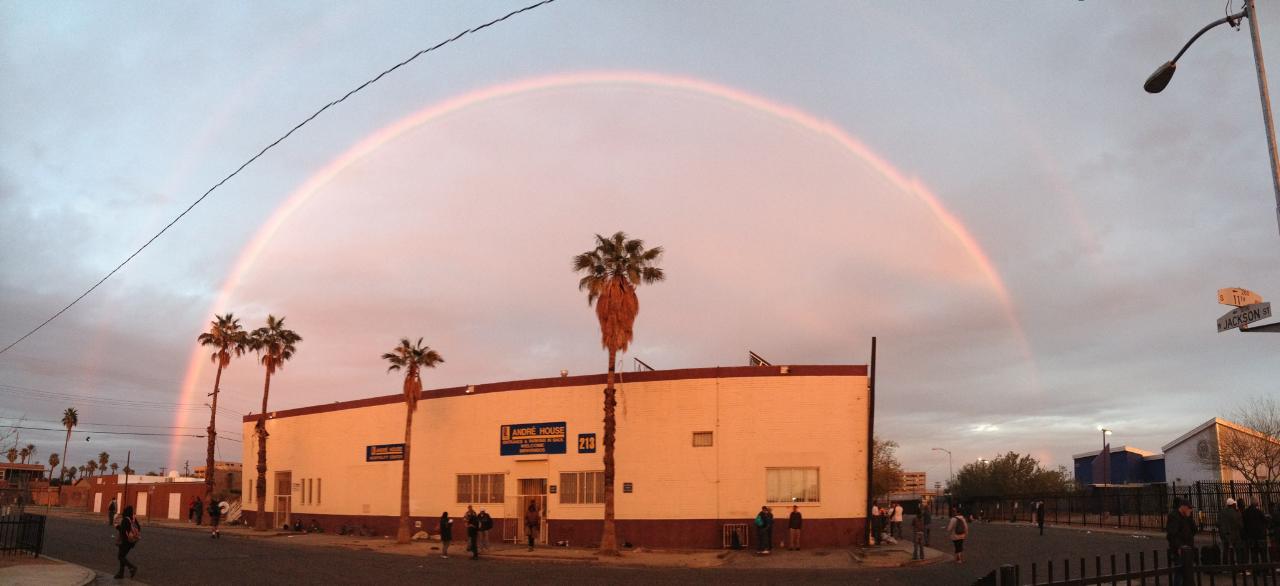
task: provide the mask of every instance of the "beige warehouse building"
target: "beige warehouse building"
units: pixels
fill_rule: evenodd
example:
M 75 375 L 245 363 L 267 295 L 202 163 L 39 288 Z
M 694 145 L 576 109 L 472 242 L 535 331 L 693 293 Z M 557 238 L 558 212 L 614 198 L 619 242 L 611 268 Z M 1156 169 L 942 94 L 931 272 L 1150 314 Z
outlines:
M 618 386 L 616 508 L 619 539 L 640 546 L 722 547 L 728 526 L 749 524 L 762 505 L 771 504 L 778 519 L 774 541 L 784 538 L 786 517 L 794 502 L 804 515 L 804 545 L 846 545 L 865 541 L 868 446 L 868 369 L 861 365 L 795 365 L 688 369 L 621 374 Z M 461 517 L 468 505 L 487 510 L 496 519 L 491 539 L 523 540 L 521 513 L 531 500 L 545 513 L 541 541 L 588 545 L 598 544 L 603 510 L 602 390 L 606 379 L 602 374 L 506 382 L 425 391 L 415 414 L 412 440 L 410 512 L 417 527 L 435 533 L 442 510 Z M 268 484 L 266 508 L 276 526 L 298 520 L 309 527 L 313 520 L 329 531 L 362 524 L 382 534 L 394 534 L 399 512 L 405 405 L 399 394 L 268 413 Z M 258 461 L 253 429 L 258 416 L 244 417 L 244 462 Z M 244 474 L 245 511 L 250 520 L 256 510 L 255 469 Z

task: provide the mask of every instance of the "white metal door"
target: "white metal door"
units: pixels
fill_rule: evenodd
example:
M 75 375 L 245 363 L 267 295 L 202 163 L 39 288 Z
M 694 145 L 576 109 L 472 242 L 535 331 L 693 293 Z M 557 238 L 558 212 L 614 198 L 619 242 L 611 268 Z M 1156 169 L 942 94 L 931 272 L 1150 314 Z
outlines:
M 147 516 L 148 502 L 148 492 L 139 492 L 137 495 L 137 506 L 135 512 L 135 516 Z
M 168 511 L 168 519 L 180 519 L 181 497 L 182 495 L 178 493 L 169 494 Z
M 95 493 L 94 499 L 94 503 L 93 512 L 98 513 L 103 512 L 102 507 L 102 493 Z

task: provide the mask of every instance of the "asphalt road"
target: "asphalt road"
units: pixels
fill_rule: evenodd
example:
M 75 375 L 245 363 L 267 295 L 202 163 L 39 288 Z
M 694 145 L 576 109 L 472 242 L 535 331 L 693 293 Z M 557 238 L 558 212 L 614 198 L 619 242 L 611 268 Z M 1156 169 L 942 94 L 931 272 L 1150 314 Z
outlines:
M 153 526 L 144 529 L 144 538 L 129 558 L 141 568 L 137 580 L 153 584 L 353 584 L 421 582 L 437 579 L 466 584 L 501 582 L 529 584 L 664 584 L 671 583 L 800 584 L 967 585 L 1003 563 L 1023 563 L 1088 555 L 1148 551 L 1164 547 L 1160 540 L 1125 535 L 1050 528 L 1044 537 L 1037 536 L 1034 527 L 994 523 L 972 525 L 965 564 L 941 563 L 921 567 L 841 570 L 790 570 L 732 567 L 708 569 L 638 568 L 541 561 L 484 559 L 474 562 L 461 555 L 446 559 L 377 553 L 337 547 L 290 543 L 284 539 L 247 538 L 228 535 L 215 541 L 202 532 Z M 109 577 L 116 570 L 114 535 L 106 524 L 76 517 L 52 516 L 48 520 L 45 551 L 50 556 L 80 564 Z M 941 549 L 944 544 L 941 530 L 935 530 L 935 546 Z M 1023 580 L 1030 579 L 1025 566 Z

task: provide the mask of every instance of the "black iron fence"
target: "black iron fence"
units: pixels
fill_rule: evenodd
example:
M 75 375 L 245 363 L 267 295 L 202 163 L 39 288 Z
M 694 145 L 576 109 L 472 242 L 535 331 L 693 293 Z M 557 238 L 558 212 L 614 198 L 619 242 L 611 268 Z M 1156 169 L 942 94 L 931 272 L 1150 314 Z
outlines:
M 1250 561 L 1244 557 L 1228 556 L 1230 562 L 1224 562 L 1216 545 L 1195 550 L 1189 548 L 1177 553 L 1152 550 L 1149 556 L 1144 552 L 1132 554 L 1096 556 L 1091 560 L 1086 558 L 1050 560 L 1042 565 L 1035 563 L 1026 566 L 1009 564 L 992 571 L 974 585 L 1005 586 L 1067 586 L 1120 585 L 1131 586 L 1137 584 L 1158 586 L 1180 584 L 1187 586 L 1273 586 L 1280 585 L 1280 562 L 1273 561 L 1268 551 Z
M 23 555 L 39 556 L 42 550 L 45 528 L 46 516 L 28 512 L 26 507 L 30 502 L 30 496 L 26 488 L 5 487 L 0 489 L 0 556 Z
M 1280 488 L 1230 482 L 1226 483 L 1196 483 L 1184 485 L 1094 486 L 1070 493 L 989 497 L 969 497 L 955 500 L 963 513 L 977 520 L 1019 522 L 1034 522 L 1035 503 L 1044 503 L 1046 523 L 1151 530 L 1162 530 L 1175 501 L 1184 501 L 1192 504 L 1199 525 L 1205 530 L 1215 530 L 1218 516 L 1228 498 L 1244 503 L 1255 503 L 1273 519 L 1280 519 Z M 939 499 L 936 513 L 944 515 L 951 504 L 945 499 Z

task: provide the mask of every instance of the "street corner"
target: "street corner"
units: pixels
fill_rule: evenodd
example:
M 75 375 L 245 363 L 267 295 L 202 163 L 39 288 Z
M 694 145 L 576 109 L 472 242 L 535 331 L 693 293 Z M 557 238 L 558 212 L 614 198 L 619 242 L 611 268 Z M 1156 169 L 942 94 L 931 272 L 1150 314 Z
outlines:
M 95 582 L 97 577 L 95 572 L 85 567 L 47 557 L 24 557 L 0 558 L 0 586 L 17 585 L 81 586 Z

